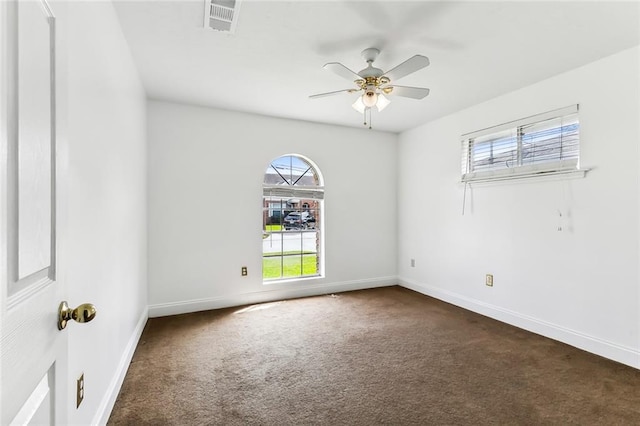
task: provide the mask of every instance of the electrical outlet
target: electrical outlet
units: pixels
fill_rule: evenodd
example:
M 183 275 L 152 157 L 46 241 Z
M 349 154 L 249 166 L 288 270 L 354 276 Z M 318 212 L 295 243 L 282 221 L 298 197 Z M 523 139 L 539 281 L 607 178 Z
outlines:
M 410 265 L 411 267 L 415 267 L 415 259 L 410 259 Z
M 247 267 L 245 266 L 244 265 L 241 269 L 241 275 L 243 276 L 247 276 L 248 274 Z
M 492 287 L 493 285 L 493 275 L 491 274 L 486 274 L 486 278 L 485 282 L 486 286 L 488 286 Z
M 84 382 L 84 374 L 83 372 L 77 380 L 77 388 L 76 386 L 77 391 L 76 408 L 80 408 L 79 407 L 83 400 L 84 396 L 85 385 Z

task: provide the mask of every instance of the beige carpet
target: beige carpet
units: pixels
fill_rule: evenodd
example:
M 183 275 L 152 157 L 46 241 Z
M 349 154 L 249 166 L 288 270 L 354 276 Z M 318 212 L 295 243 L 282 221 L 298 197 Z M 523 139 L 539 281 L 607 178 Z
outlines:
M 640 425 L 640 371 L 398 287 L 383 288 L 154 319 L 147 324 L 110 419 L 110 425 L 568 425 Z

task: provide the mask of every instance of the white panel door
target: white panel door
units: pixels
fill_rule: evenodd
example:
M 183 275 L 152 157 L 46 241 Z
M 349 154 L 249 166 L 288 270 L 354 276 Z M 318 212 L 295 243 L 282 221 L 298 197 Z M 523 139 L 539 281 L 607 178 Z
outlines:
M 1 81 L 0 118 L 0 255 L 0 280 L 1 285 L 0 326 L 1 387 L 0 424 L 66 424 L 67 396 L 67 332 L 58 330 L 57 315 L 58 307 L 65 294 L 64 285 L 56 278 L 56 200 L 56 152 L 55 17 L 45 0 L 4 1 L 0 2 Z

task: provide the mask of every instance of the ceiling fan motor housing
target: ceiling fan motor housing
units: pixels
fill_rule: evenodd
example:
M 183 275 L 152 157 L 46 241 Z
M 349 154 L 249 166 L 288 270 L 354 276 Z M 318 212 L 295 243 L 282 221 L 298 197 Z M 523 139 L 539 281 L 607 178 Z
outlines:
M 367 67 L 362 70 L 358 72 L 358 75 L 364 78 L 371 77 L 381 77 L 384 73 L 384 71 L 378 68 L 375 67 L 374 68 L 370 62 Z

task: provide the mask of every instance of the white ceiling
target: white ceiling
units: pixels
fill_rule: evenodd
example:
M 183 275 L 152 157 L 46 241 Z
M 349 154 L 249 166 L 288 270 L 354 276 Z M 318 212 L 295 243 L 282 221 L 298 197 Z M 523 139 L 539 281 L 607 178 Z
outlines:
M 377 47 L 382 51 L 374 65 L 386 71 L 417 53 L 430 57 L 430 66 L 398 81 L 400 85 L 429 87 L 432 94 L 421 100 L 394 97 L 390 106 L 381 113 L 373 112 L 373 127 L 378 130 L 399 132 L 620 51 L 640 44 L 640 3 L 603 1 L 518 2 L 388 1 L 273 1 L 243 0 L 236 31 L 233 35 L 203 29 L 204 0 L 162 1 L 116 1 L 116 10 L 149 98 L 311 121 L 362 127 L 362 116 L 350 108 L 356 94 L 347 94 L 311 100 L 308 95 L 353 87 L 352 83 L 322 68 L 325 63 L 337 61 L 357 72 L 366 65 L 359 54 L 365 47 Z

